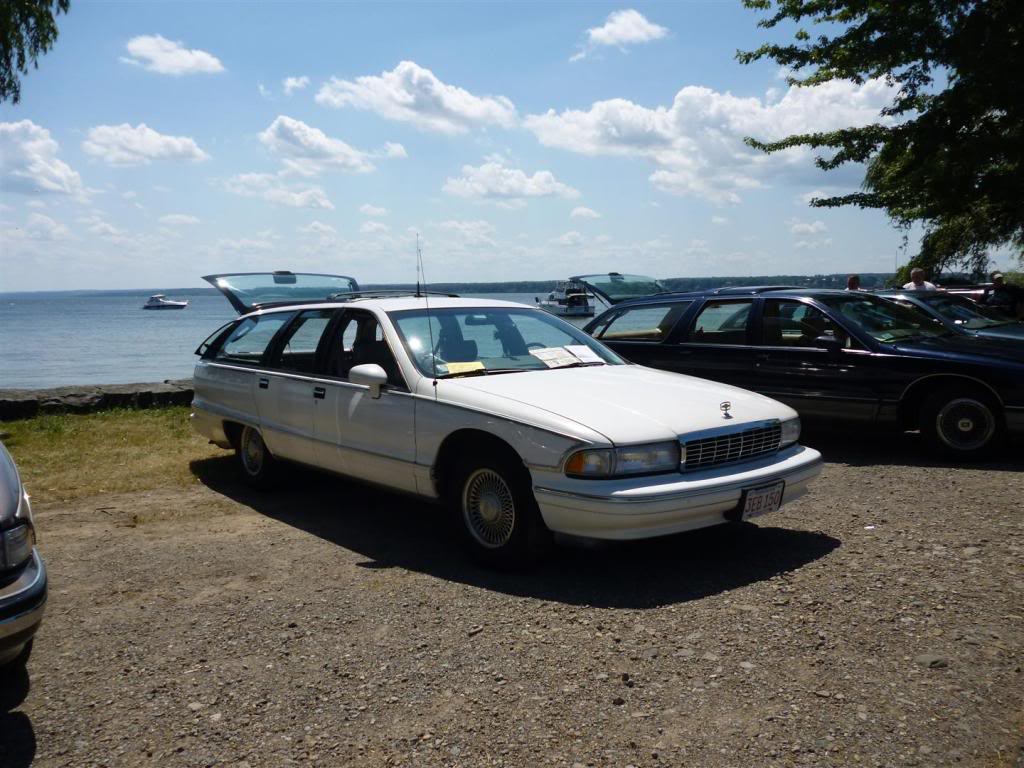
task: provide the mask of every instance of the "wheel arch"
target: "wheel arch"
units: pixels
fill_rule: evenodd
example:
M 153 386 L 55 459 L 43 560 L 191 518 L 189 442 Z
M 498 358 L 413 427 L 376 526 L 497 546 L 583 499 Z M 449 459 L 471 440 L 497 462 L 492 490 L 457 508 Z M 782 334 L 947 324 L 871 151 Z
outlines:
M 931 374 L 917 379 L 906 387 L 900 397 L 899 413 L 901 424 L 905 427 L 912 428 L 919 425 L 920 410 L 927 398 L 937 390 L 951 386 L 959 386 L 978 392 L 982 392 L 993 400 L 1001 411 L 1003 407 L 1003 401 L 992 386 L 980 379 L 964 374 L 944 374 Z

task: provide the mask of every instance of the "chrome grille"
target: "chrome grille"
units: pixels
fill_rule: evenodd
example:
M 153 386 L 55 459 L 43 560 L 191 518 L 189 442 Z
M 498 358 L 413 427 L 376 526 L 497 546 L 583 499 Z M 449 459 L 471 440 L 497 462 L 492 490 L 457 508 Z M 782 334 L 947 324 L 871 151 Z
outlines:
M 770 424 L 728 433 L 684 441 L 685 457 L 684 471 L 691 471 L 750 459 L 774 453 L 779 449 L 781 434 L 781 425 L 776 422 Z

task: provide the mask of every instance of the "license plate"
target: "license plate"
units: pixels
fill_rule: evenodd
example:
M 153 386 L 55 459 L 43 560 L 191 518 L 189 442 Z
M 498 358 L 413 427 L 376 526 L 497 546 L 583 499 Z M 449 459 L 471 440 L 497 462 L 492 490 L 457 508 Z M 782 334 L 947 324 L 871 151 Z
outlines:
M 778 510 L 781 505 L 784 491 L 784 481 L 780 481 L 770 485 L 744 490 L 741 504 L 742 519 L 749 519 Z

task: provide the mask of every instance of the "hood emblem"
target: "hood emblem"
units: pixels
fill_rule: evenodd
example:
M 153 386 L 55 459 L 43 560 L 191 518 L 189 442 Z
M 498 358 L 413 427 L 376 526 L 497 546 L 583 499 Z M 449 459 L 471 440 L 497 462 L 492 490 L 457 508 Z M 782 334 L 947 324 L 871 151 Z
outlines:
M 731 402 L 727 401 L 721 402 L 719 407 L 723 414 L 723 419 L 731 419 L 732 417 L 730 413 L 732 406 Z

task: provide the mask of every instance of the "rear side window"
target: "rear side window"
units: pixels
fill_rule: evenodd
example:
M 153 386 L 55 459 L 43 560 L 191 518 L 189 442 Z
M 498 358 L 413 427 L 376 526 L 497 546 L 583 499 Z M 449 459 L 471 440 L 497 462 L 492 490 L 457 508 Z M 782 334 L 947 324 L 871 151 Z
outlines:
M 692 302 L 652 305 L 644 305 L 624 309 L 613 317 L 597 334 L 597 338 L 612 341 L 646 341 L 655 342 L 664 341 L 683 314 Z
M 747 323 L 753 302 L 749 301 L 711 301 L 705 304 L 696 318 L 690 334 L 689 341 L 697 343 L 729 345 L 747 345 Z
M 260 363 L 271 341 L 279 330 L 295 315 L 291 312 L 278 312 L 247 318 L 237 325 L 214 356 L 214 360 L 255 365 Z
M 271 362 L 270 367 L 291 371 L 306 373 L 314 373 L 317 369 L 317 351 L 324 333 L 334 314 L 334 310 L 309 310 L 301 313 L 287 331 L 283 342 Z

